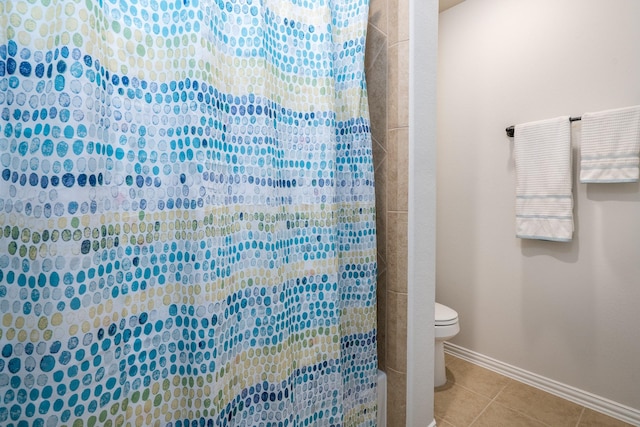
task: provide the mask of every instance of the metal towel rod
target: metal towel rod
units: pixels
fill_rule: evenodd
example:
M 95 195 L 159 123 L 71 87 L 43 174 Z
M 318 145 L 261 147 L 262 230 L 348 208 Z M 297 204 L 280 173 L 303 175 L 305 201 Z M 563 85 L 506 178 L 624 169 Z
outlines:
M 506 128 L 506 133 L 508 137 L 514 137 L 515 126 L 513 125 L 510 126 Z M 570 117 L 570 122 L 579 121 L 581 120 L 581 117 L 579 116 L 577 117 Z

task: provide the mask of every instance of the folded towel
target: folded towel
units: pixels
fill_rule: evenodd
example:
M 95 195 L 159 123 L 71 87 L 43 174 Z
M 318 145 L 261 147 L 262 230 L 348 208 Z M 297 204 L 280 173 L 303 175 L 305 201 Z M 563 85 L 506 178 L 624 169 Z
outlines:
M 570 121 L 568 115 L 557 118 L 522 124 L 515 126 L 514 147 L 516 170 L 516 236 L 520 238 L 570 242 L 573 232 L 573 207 L 571 169 L 571 154 Z
M 581 163 L 580 182 L 585 183 L 601 183 L 634 182 L 638 181 L 639 177 L 640 127 L 640 105 L 594 113 L 585 113 L 582 117 Z

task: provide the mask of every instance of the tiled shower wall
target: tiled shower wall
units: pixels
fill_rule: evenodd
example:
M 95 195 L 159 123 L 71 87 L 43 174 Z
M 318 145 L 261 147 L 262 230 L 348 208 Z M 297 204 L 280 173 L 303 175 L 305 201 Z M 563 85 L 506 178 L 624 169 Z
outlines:
M 408 212 L 408 113 L 409 21 L 408 16 L 409 0 L 371 0 L 365 63 L 371 120 L 376 186 L 378 249 L 378 352 L 380 369 L 386 372 L 388 380 L 388 427 L 404 427 L 406 406 L 407 297 L 407 234 Z

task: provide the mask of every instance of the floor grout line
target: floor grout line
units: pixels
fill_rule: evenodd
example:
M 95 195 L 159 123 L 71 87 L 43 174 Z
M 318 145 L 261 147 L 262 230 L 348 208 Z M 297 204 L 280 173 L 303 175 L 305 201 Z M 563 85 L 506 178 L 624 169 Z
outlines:
M 586 407 L 583 406 L 579 417 L 575 427 L 578 427 L 580 424 L 582 420 L 582 418 L 586 410 Z
M 498 397 L 507 386 L 507 384 L 505 384 L 496 394 L 483 409 L 471 422 L 468 427 L 474 426 L 473 425 L 482 415 L 489 407 Z
M 562 417 L 562 423 L 569 427 L 583 427 L 587 425 L 597 425 L 603 427 L 640 426 L 639 422 L 635 423 L 633 409 L 617 403 L 608 401 L 595 395 L 592 400 L 600 400 L 600 403 L 574 396 L 570 393 L 559 392 L 552 387 L 548 389 L 533 381 L 528 381 L 527 375 L 507 375 L 496 369 L 482 362 L 482 358 L 470 358 L 464 353 L 459 354 L 449 349 L 445 349 L 445 356 L 456 365 L 462 362 L 487 370 L 498 376 L 508 378 L 512 381 L 535 389 L 563 402 L 574 406 L 570 412 L 563 415 L 559 413 L 553 414 L 552 418 L 544 417 L 547 421 L 543 421 L 537 418 L 537 412 L 531 415 L 527 412 L 522 412 L 498 402 L 489 402 L 498 404 L 502 407 L 512 410 L 519 414 L 544 425 L 549 426 L 548 422 L 554 417 Z M 577 390 L 582 393 L 589 397 L 589 393 Z M 481 413 L 485 413 L 488 408 L 484 407 Z M 472 421 L 476 425 L 478 416 Z M 461 378 L 465 378 L 464 374 Z
M 473 390 L 453 381 L 452 385 L 475 395 L 489 400 L 487 404 L 482 409 L 467 426 L 459 426 L 462 427 L 471 427 L 475 425 L 482 416 L 486 413 L 490 406 L 494 404 L 513 412 L 542 426 L 552 427 L 546 422 L 536 418 L 527 413 L 502 403 L 497 402 L 498 398 L 503 394 L 510 384 L 514 383 L 518 383 L 518 381 L 507 378 L 508 380 L 497 392 L 492 398 L 488 396 Z M 586 407 L 581 405 L 581 410 L 574 427 L 579 427 L 586 411 Z M 447 421 L 449 424 L 453 424 L 446 417 L 443 417 L 443 421 Z M 498 373 L 493 373 L 497 377 L 505 377 Z M 453 359 L 451 365 L 455 364 L 456 358 Z

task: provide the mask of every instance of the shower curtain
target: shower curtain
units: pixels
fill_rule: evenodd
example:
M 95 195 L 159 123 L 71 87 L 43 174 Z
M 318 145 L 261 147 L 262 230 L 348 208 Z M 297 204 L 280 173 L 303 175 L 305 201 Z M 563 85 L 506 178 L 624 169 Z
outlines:
M 0 12 L 0 426 L 374 426 L 376 410 L 375 241 L 374 180 L 363 62 L 368 3 L 360 0 L 2 0 Z

